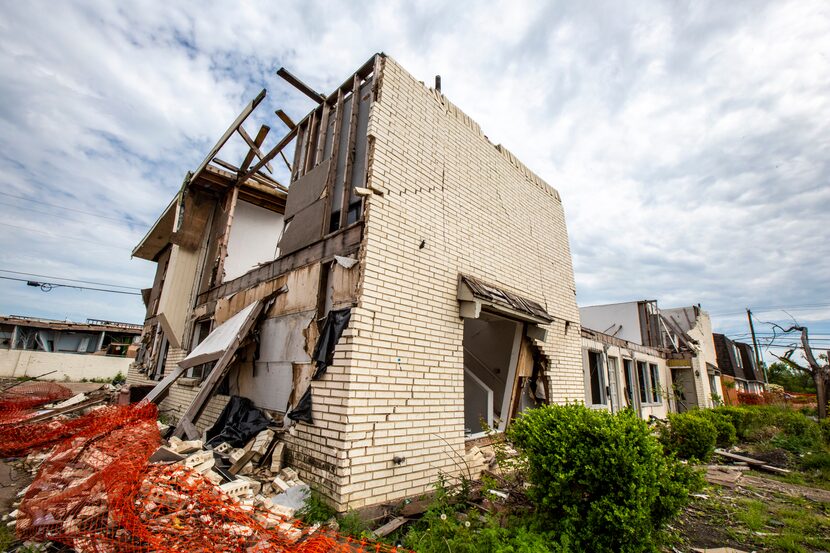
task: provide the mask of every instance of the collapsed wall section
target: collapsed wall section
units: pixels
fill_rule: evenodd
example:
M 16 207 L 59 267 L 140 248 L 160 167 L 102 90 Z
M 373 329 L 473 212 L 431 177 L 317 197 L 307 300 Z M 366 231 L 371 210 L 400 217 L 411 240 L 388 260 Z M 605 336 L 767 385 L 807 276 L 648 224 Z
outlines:
M 353 508 L 402 498 L 428 490 L 440 472 L 457 473 L 465 452 L 463 327 L 457 296 L 459 273 L 474 275 L 538 302 L 555 318 L 541 347 L 548 360 L 550 400 L 560 402 L 584 398 L 578 309 L 575 301 L 574 280 L 563 210 L 558 193 L 522 165 L 511 153 L 488 142 L 475 123 L 438 93 L 426 88 L 390 58 L 385 58 L 369 121 L 370 153 L 368 187 L 374 191 L 367 203 L 362 260 L 364 267 L 359 306 L 353 310 L 348 346 L 342 349 L 347 435 L 339 455 L 349 477 L 341 491 L 341 502 Z

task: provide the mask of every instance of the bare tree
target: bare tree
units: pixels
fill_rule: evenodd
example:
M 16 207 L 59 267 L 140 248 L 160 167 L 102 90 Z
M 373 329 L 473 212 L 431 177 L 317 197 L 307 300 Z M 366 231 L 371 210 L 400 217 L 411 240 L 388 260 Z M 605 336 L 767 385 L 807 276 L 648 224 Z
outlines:
M 781 356 L 770 353 L 786 365 L 810 375 L 815 383 L 817 393 L 818 413 L 819 420 L 827 417 L 827 391 L 830 384 L 830 353 L 826 356 L 815 356 L 809 341 L 808 328 L 796 323 L 786 329 L 774 323 L 769 323 L 773 328 L 774 336 L 770 346 L 772 346 L 778 336 L 776 329 L 781 331 L 784 335 L 796 332 L 800 332 L 800 339 L 803 355 L 807 362 L 807 366 L 803 366 L 792 359 L 793 354 L 798 349 L 798 345 L 790 345 L 788 350 Z M 823 357 L 824 364 L 819 362 L 819 357 Z

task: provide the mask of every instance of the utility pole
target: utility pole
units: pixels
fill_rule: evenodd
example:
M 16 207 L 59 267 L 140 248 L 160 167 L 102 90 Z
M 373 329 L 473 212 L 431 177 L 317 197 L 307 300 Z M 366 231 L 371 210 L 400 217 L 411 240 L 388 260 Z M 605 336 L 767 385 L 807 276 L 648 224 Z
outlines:
M 765 384 L 768 384 L 768 381 L 766 367 L 762 364 L 760 354 L 753 324 L 751 310 L 747 307 L 747 314 L 753 345 L 755 355 L 756 365 L 763 370 L 764 380 Z

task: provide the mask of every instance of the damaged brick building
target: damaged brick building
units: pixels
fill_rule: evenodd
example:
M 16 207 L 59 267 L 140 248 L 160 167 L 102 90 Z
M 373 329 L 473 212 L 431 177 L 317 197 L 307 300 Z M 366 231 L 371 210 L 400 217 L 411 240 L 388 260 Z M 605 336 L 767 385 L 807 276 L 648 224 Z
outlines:
M 378 53 L 332 94 L 320 95 L 286 72 L 282 76 L 319 104 L 297 124 L 279 112 L 287 134 L 265 153 L 266 126 L 252 137 L 242 125 L 262 99 L 262 93 L 242 113 L 197 169 L 189 174 L 177 196 L 133 253 L 158 264 L 154 285 L 145 295 L 147 311 L 141 352 L 127 379 L 132 386 L 155 385 L 154 398 L 176 422 L 178 435 L 194 436 L 212 424 L 232 395 L 244 396 L 283 421 L 290 463 L 340 511 L 396 500 L 428 490 L 440 472 L 456 474 L 467 445 L 484 434 L 483 423 L 502 431 L 519 410 L 542 401 L 582 400 L 585 395 L 579 318 L 564 213 L 559 194 L 501 146 L 490 143 L 477 124 L 434 89 L 425 86 L 388 56 Z M 216 157 L 229 137 L 238 133 L 250 149 L 238 167 Z M 293 148 L 288 186 L 280 185 L 264 170 Z

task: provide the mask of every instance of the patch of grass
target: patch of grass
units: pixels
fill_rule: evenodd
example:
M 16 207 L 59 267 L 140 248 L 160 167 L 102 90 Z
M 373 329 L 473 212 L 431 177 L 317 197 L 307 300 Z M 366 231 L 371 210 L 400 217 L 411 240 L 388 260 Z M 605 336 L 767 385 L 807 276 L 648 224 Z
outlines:
M 748 528 L 753 531 L 762 531 L 769 519 L 766 503 L 756 500 L 746 500 L 742 502 L 742 508 L 735 513 L 737 518 Z
M 338 519 L 339 528 L 339 532 L 343 535 L 359 538 L 367 538 L 371 537 L 371 533 L 369 527 L 356 511 L 351 510 Z
M 814 551 L 830 551 L 830 519 L 826 506 L 800 498 L 777 493 L 763 495 L 751 487 L 731 489 L 712 487 L 705 492 L 708 497 L 696 499 L 689 509 L 680 534 L 692 546 L 705 546 L 709 547 L 742 545 L 745 550 L 751 547 L 766 551 L 781 553 L 810 553 Z
M 0 523 L 0 551 L 8 551 L 10 546 L 13 544 L 16 539 L 14 532 L 4 523 Z

